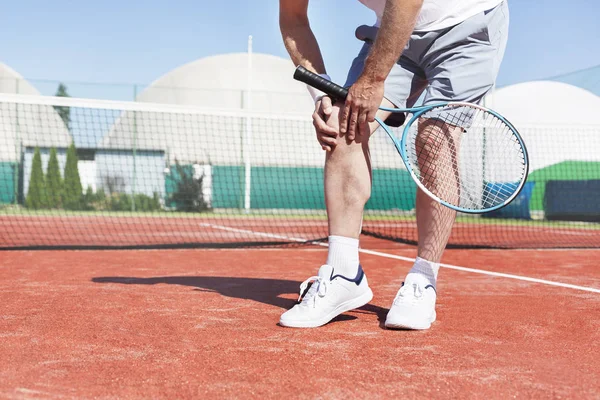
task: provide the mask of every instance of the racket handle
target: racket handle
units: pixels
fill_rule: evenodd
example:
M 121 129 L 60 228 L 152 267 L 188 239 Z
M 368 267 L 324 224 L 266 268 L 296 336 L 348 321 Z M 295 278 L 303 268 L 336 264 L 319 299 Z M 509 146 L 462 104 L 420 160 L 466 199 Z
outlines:
M 300 81 L 317 89 L 320 90 L 333 98 L 339 100 L 345 100 L 348 95 L 348 89 L 338 85 L 308 70 L 302 66 L 298 66 L 295 71 L 294 75 L 294 79 Z

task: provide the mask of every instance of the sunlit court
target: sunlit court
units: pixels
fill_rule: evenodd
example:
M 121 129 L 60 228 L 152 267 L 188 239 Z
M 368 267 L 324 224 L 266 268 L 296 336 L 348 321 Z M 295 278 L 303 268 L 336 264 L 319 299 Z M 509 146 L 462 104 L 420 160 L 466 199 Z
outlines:
M 0 393 L 2 399 L 266 399 L 287 397 L 297 399 L 600 398 L 600 53 L 594 40 L 600 33 L 594 18 L 600 8 L 587 2 L 549 2 L 543 7 L 514 0 L 452 0 L 454 8 L 428 0 L 347 1 L 285 0 L 261 3 L 147 2 L 143 8 L 111 1 L 100 4 L 9 2 L 4 32 L 15 39 L 0 48 Z M 553 18 L 566 30 L 584 32 L 577 46 L 550 25 Z

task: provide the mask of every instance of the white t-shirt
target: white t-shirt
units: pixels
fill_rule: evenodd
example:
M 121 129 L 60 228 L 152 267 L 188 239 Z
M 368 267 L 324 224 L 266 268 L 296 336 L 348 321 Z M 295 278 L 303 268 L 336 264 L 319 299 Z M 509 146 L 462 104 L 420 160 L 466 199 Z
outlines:
M 458 24 L 479 13 L 493 8 L 504 0 L 424 0 L 421 11 L 417 19 L 414 31 L 432 31 L 446 28 Z M 377 14 L 377 21 L 376 26 L 380 25 L 381 20 L 385 6 L 386 0 L 358 0 Z

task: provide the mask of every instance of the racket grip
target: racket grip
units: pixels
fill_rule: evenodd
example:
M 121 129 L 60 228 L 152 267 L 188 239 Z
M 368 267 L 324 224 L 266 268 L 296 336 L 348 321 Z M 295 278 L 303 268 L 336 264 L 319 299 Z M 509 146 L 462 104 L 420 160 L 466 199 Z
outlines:
M 298 66 L 295 71 L 294 75 L 294 79 L 302 82 L 319 90 L 320 90 L 333 98 L 339 100 L 345 100 L 348 95 L 348 89 L 338 85 L 308 70 L 302 66 Z

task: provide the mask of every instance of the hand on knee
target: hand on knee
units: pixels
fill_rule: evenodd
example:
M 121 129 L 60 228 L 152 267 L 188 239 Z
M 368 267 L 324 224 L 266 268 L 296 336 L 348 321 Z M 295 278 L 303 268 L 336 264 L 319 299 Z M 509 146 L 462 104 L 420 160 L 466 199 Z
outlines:
M 323 150 L 330 151 L 337 145 L 337 140 L 339 136 L 339 127 L 337 124 L 337 115 L 339 112 L 339 107 L 334 107 L 330 98 L 326 96 L 316 102 L 315 110 L 312 116 L 313 118 L 313 124 L 316 131 L 317 139 Z

